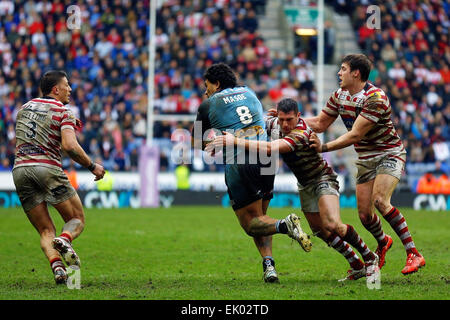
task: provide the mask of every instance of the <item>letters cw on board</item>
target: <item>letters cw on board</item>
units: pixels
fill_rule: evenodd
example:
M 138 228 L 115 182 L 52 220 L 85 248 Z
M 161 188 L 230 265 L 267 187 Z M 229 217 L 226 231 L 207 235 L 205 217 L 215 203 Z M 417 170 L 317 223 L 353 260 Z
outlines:
M 79 195 L 85 208 L 128 208 L 140 208 L 140 199 L 137 191 L 116 191 L 106 192 L 93 190 L 91 191 L 80 191 Z M 229 207 L 229 198 L 227 193 L 223 192 L 206 192 L 174 191 L 160 193 L 159 206 L 166 208 L 176 205 L 220 205 L 224 207 Z M 450 210 L 450 195 L 399 193 L 394 201 L 397 206 L 414 208 L 416 210 L 421 210 L 444 211 Z M 274 197 L 270 203 L 270 207 L 283 207 L 300 208 L 300 201 L 297 193 L 292 193 L 283 192 L 279 193 L 274 193 Z M 18 208 L 21 206 L 19 198 L 15 191 L 0 191 L 0 208 Z M 354 194 L 341 194 L 340 199 L 340 204 L 341 208 L 356 208 L 356 199 Z

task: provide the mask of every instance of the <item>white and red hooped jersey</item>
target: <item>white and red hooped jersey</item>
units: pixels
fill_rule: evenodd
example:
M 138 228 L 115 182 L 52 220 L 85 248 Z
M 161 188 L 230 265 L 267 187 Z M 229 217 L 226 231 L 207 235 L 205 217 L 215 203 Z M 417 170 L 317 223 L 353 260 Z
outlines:
M 289 145 L 292 151 L 281 154 L 283 160 L 296 177 L 300 185 L 305 186 L 309 185 L 314 182 L 328 180 L 329 178 L 336 179 L 337 175 L 320 153 L 310 147 L 309 140 L 311 133 L 313 132 L 311 128 L 307 126 L 304 120 L 300 118 L 296 127 L 287 135 L 282 135 L 281 132 L 277 117 L 268 117 L 266 120 L 266 129 L 272 140 L 280 139 Z
M 360 116 L 376 124 L 359 143 L 354 144 L 355 150 L 358 154 L 359 160 L 367 160 L 388 154 L 402 152 L 406 151 L 395 129 L 391 119 L 391 114 L 392 110 L 389 100 L 384 91 L 369 83 L 362 90 L 352 96 L 348 91 L 340 88 L 333 93 L 328 100 L 322 111 L 329 116 L 334 117 L 340 116 L 349 132 L 352 128 L 357 117 Z
M 61 130 L 68 128 L 73 129 L 77 128 L 77 121 L 72 112 L 59 101 L 52 98 L 46 97 L 33 99 L 28 102 L 21 107 L 17 115 L 16 124 L 16 146 L 14 167 L 39 165 L 40 166 L 57 167 L 61 168 Z

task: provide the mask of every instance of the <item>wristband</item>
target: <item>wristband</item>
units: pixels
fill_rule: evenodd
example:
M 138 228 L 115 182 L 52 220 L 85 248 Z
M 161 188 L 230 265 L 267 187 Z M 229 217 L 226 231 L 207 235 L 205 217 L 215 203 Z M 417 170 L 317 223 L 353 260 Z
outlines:
M 96 165 L 92 160 L 90 164 L 87 168 L 88 170 L 92 172 L 95 168 L 96 166 Z
M 326 144 L 322 145 L 322 153 L 328 152 L 328 148 Z

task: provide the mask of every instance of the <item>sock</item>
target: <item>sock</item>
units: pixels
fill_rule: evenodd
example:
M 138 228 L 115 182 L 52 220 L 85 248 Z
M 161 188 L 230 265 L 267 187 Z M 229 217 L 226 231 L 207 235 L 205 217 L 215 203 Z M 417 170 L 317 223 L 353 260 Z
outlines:
M 347 242 L 359 251 L 363 258 L 365 262 L 366 261 L 374 260 L 375 258 L 374 254 L 370 250 L 351 225 L 347 225 L 347 230 L 346 234 L 342 239 Z
M 328 245 L 332 247 L 342 255 L 346 258 L 353 270 L 358 270 L 364 267 L 364 264 L 359 258 L 354 251 L 349 245 L 349 244 L 342 239 L 338 234 L 334 233 L 327 238 L 329 239 L 324 240 Z
M 263 271 L 265 271 L 268 266 L 272 266 L 275 267 L 275 262 L 271 256 L 267 256 L 263 257 L 263 263 L 262 261 L 263 267 Z
M 285 219 L 281 219 L 276 222 L 276 229 L 278 233 L 288 234 L 288 229 L 286 224 Z
M 397 210 L 394 206 L 384 217 L 389 223 L 401 240 L 407 253 L 408 254 L 413 253 L 417 255 L 420 255 L 416 249 L 407 225 L 405 219 L 398 209 Z
M 362 223 L 364 224 L 363 225 L 375 238 L 379 244 L 383 245 L 387 243 L 387 237 L 383 230 L 382 231 L 382 226 L 381 221 L 377 214 L 374 214 L 371 222 L 367 224 Z
M 72 241 L 72 237 L 70 236 L 71 235 L 65 232 L 62 232 L 64 233 L 60 233 L 62 234 L 58 236 L 61 237 L 68 241 L 70 244 Z
M 65 266 L 62 261 L 58 256 L 57 258 L 55 258 L 50 261 L 50 265 L 53 271 L 58 267 L 62 267 L 65 271 L 66 270 Z

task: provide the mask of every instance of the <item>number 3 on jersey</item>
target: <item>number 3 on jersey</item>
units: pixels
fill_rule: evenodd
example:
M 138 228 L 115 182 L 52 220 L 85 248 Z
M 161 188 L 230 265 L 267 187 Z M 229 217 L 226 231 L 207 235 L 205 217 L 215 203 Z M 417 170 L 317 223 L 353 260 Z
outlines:
M 29 127 L 29 132 L 26 133 L 27 137 L 31 139 L 34 139 L 36 135 L 36 129 L 37 125 L 36 122 L 32 121 L 31 121 L 27 123 L 28 129 Z
M 248 107 L 246 106 L 241 106 L 236 108 L 236 111 L 240 118 L 240 121 L 244 124 L 248 124 L 252 123 L 252 116 Z

